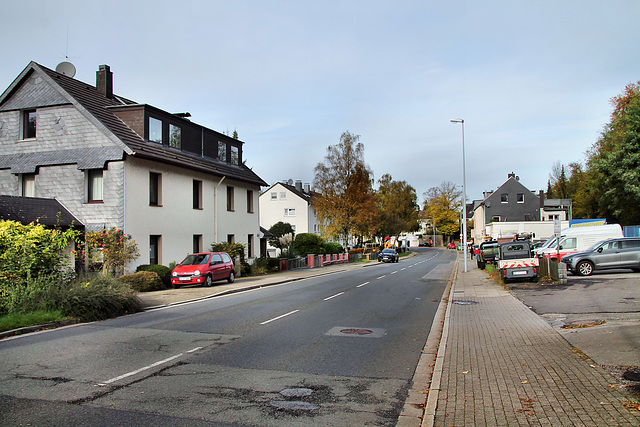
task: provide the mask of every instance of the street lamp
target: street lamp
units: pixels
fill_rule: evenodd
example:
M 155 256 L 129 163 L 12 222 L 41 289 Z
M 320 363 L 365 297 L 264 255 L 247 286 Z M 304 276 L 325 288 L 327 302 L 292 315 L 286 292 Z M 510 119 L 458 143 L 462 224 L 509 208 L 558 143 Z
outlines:
M 467 265 L 467 226 L 466 203 L 466 174 L 465 157 L 464 134 L 464 119 L 456 118 L 449 121 L 455 123 L 460 123 L 462 126 L 462 142 L 463 176 L 463 204 L 462 208 L 463 214 L 463 240 L 464 262 L 464 270 L 465 274 L 468 270 Z

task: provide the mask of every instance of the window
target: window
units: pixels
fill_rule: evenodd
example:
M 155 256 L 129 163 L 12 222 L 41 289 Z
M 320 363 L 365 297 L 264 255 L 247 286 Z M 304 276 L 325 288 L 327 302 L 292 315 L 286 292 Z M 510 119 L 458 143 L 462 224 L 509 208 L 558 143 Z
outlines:
M 239 148 L 235 146 L 231 146 L 230 148 L 231 153 L 230 158 L 230 163 L 234 165 L 238 165 L 239 163 Z
M 23 139 L 36 138 L 37 122 L 37 115 L 36 110 L 28 110 L 23 112 Z
M 35 174 L 22 174 L 22 197 L 35 197 Z
M 150 172 L 149 193 L 149 206 L 162 206 L 162 175 L 158 173 Z
M 103 170 L 101 169 L 88 170 L 88 202 L 90 203 L 103 202 Z
M 169 146 L 173 148 L 180 149 L 181 147 L 181 128 L 178 126 L 171 124 L 169 126 L 169 135 L 170 139 L 169 142 Z
M 149 254 L 149 264 L 161 264 L 161 235 L 150 235 Z
M 284 216 L 295 217 L 296 215 L 296 209 L 294 208 L 285 208 Z
M 163 143 L 162 126 L 162 121 L 152 117 L 149 117 L 149 124 L 148 137 L 149 141 L 161 144 Z
M 516 198 L 517 203 L 524 203 L 524 193 L 517 193 L 517 200 Z
M 493 216 L 492 216 L 490 221 L 493 222 L 500 222 L 501 218 L 499 215 L 495 215 Z
M 226 143 L 219 141 L 218 144 L 218 160 L 220 160 L 226 162 L 227 160 L 227 147 Z
M 251 190 L 247 190 L 247 213 L 254 213 L 253 198 L 253 191 Z
M 193 245 L 192 250 L 193 248 L 193 253 L 198 253 L 202 252 L 202 243 L 203 239 L 201 234 L 196 234 L 194 235 L 193 236 Z
M 231 244 L 235 243 L 235 235 L 233 234 L 228 234 L 227 237 L 227 242 L 229 243 L 233 243 Z
M 280 192 L 280 197 L 279 195 L 280 200 L 286 200 L 287 193 L 285 192 Z
M 561 249 L 576 249 L 577 247 L 577 238 L 566 238 L 565 240 L 561 242 Z
M 622 242 L 622 246 L 624 249 L 639 248 L 640 248 L 640 240 L 625 240 L 623 241 Z
M 253 258 L 254 256 L 253 248 L 254 246 L 254 236 L 253 234 L 249 234 L 248 236 L 247 247 L 247 254 L 248 258 Z
M 271 192 L 271 200 L 277 200 L 277 192 Z
M 508 203 L 508 194 L 506 193 L 502 193 L 501 196 L 501 203 Z
M 198 180 L 193 180 L 193 209 L 201 209 L 203 208 L 202 203 L 202 181 Z
M 234 211 L 234 187 L 230 186 L 227 186 L 227 211 Z
M 221 254 L 212 254 L 211 256 L 210 265 L 215 265 L 222 264 L 223 262 L 223 260 Z

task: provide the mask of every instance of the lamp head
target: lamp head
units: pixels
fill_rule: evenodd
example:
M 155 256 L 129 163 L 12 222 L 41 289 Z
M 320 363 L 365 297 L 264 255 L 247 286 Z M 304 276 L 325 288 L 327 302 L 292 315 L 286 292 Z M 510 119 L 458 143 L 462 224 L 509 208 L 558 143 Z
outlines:
M 450 122 L 455 123 L 464 123 L 464 119 L 458 118 L 453 118 L 455 119 L 450 119 Z

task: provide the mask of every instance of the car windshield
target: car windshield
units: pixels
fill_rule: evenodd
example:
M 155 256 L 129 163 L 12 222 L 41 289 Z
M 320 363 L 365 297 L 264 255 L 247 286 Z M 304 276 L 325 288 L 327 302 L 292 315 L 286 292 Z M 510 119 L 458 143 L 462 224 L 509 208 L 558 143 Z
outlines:
M 601 241 L 594 244 L 585 250 L 585 252 L 591 252 L 596 250 L 603 242 Z
M 394 254 L 395 252 L 395 250 L 393 249 L 385 249 L 381 252 L 383 253 L 387 253 Z
M 207 263 L 209 258 L 210 254 L 193 254 L 188 256 L 179 264 L 183 266 L 186 265 L 198 265 Z

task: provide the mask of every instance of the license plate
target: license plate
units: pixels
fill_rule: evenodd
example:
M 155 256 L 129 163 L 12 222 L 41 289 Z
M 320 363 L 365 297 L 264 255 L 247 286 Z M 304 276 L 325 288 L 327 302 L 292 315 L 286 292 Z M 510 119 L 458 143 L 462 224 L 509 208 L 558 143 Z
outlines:
M 512 272 L 512 275 L 526 275 L 527 273 L 527 271 L 516 271 Z
M 191 279 L 190 277 L 179 277 L 179 280 L 182 281 L 187 281 Z

